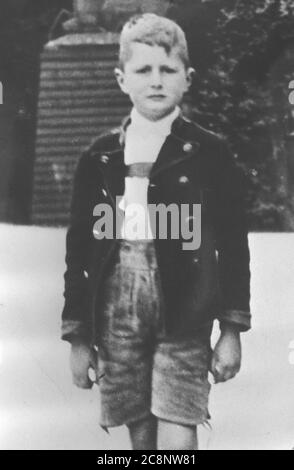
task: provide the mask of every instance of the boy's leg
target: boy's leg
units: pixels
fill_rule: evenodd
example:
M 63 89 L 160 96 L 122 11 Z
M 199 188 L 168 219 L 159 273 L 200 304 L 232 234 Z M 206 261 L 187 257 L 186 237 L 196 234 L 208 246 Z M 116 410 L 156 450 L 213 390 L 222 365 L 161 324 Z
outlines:
M 159 419 L 158 418 L 157 441 L 157 450 L 198 450 L 197 430 L 197 426 L 185 426 Z
M 211 356 L 210 339 L 211 325 L 194 334 L 194 338 L 178 339 L 159 339 L 154 356 L 152 384 L 152 399 L 151 412 L 158 418 L 157 439 L 158 450 L 197 450 L 198 446 L 197 437 L 197 426 L 205 423 L 209 419 L 208 404 L 209 393 L 211 388 L 208 379 L 208 373 Z
M 133 450 L 156 450 L 157 446 L 157 418 L 150 414 L 150 416 L 139 421 L 129 424 L 128 427 L 130 437 Z

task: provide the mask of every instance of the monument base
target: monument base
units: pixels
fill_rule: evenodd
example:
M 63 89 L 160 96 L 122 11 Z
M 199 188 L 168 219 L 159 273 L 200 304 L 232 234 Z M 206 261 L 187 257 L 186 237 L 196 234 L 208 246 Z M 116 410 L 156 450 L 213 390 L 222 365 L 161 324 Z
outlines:
M 120 90 L 116 82 L 113 71 L 117 64 L 118 46 L 118 35 L 110 33 L 99 33 L 95 34 L 71 34 L 50 42 L 46 45 L 41 56 L 41 63 L 35 157 L 33 199 L 31 220 L 33 224 L 58 226 L 68 225 L 73 177 L 77 162 L 82 152 L 95 137 L 113 127 L 117 127 L 130 108 L 128 99 Z

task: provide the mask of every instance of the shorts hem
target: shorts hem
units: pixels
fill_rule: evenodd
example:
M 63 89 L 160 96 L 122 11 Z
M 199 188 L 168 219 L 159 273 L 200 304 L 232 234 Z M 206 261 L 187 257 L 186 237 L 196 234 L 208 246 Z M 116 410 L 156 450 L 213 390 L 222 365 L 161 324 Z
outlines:
M 177 424 L 185 426 L 198 426 L 203 424 L 208 423 L 211 418 L 209 414 L 203 415 L 198 418 L 192 419 L 185 419 L 185 418 L 173 415 L 166 415 L 153 409 L 152 408 L 151 412 L 156 418 L 171 422 Z
M 118 427 L 126 425 L 127 426 L 137 421 L 140 421 L 146 418 L 152 414 L 151 412 L 147 412 L 145 413 L 129 419 L 123 420 L 120 422 L 113 423 L 115 422 L 111 421 L 113 422 L 104 423 L 101 420 L 99 423 L 100 426 L 107 429 L 110 428 Z

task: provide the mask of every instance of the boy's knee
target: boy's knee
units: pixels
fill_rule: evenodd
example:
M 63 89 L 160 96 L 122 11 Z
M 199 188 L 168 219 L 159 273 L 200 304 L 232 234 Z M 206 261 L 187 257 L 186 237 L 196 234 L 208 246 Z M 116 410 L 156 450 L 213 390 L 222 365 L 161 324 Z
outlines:
M 170 422 L 158 419 L 158 425 L 157 446 L 158 450 L 197 450 L 198 446 L 197 439 L 197 426 L 185 426 Z

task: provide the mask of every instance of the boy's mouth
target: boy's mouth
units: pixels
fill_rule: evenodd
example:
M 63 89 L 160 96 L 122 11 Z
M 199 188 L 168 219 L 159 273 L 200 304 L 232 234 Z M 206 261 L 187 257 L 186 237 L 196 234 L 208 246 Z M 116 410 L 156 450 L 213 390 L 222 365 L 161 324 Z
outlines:
M 162 100 L 166 98 L 166 96 L 161 94 L 157 94 L 159 95 L 150 95 L 149 98 L 150 99 L 157 101 L 158 101 Z

